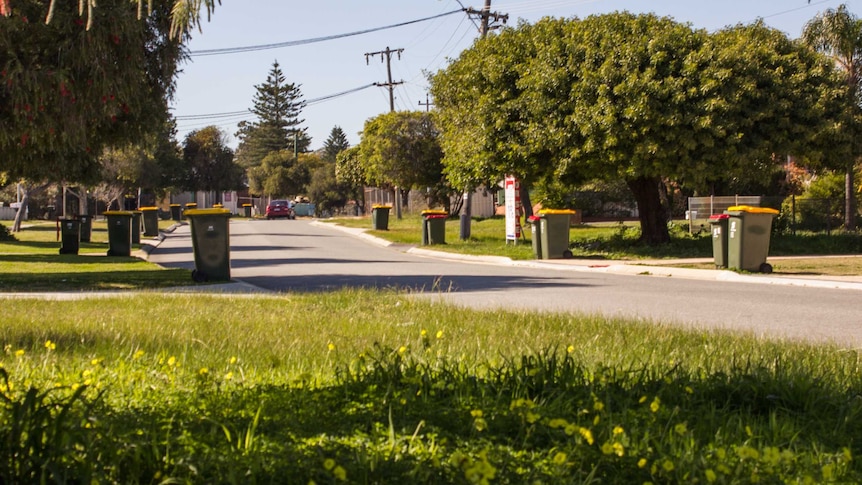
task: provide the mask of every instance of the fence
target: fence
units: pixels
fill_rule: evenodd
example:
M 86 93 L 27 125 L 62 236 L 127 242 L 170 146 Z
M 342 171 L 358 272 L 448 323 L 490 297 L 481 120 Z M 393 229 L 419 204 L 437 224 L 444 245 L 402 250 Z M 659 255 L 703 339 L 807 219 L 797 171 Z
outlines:
M 711 215 L 723 213 L 728 207 L 739 205 L 746 205 L 758 207 L 769 207 L 781 211 L 774 221 L 774 229 L 778 232 L 785 232 L 794 233 L 798 231 L 824 232 L 828 233 L 843 226 L 844 218 L 844 200 L 835 198 L 831 199 L 816 199 L 793 196 L 787 197 L 737 196 L 716 196 L 712 197 L 693 197 L 688 199 L 688 210 L 685 217 L 689 222 L 689 229 L 692 234 L 710 230 L 708 220 Z

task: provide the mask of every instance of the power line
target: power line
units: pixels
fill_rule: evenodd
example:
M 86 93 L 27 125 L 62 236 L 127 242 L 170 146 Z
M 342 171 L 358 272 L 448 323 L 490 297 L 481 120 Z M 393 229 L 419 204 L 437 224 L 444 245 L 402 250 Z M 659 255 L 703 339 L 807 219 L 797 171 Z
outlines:
M 176 121 L 194 121 L 211 119 L 228 118 L 243 117 L 253 113 L 249 110 L 244 110 L 240 111 L 189 115 L 175 116 Z M 303 103 L 304 107 L 322 103 L 323 102 L 370 88 L 377 85 L 373 83 L 336 93 L 315 98 L 308 100 Z
M 205 50 L 191 51 L 189 55 L 193 57 L 200 56 L 205 56 L 229 54 L 274 49 L 316 43 L 375 32 L 404 26 L 436 19 L 442 17 L 462 12 L 464 10 L 459 9 L 428 17 L 375 28 L 352 32 L 308 39 L 268 44 Z

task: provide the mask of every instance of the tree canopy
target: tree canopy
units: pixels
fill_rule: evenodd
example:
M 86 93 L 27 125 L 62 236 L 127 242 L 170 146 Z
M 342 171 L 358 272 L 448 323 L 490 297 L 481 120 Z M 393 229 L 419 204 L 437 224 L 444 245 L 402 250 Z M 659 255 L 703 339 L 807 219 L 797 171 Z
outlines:
M 237 160 L 243 167 L 253 167 L 260 166 L 263 159 L 271 153 L 286 150 L 305 152 L 310 144 L 310 139 L 301 124 L 305 121 L 299 118 L 304 104 L 299 86 L 287 82 L 278 62 L 275 61 L 264 83 L 255 86 L 256 91 L 251 112 L 257 116 L 257 122 L 241 122 L 237 136 L 240 141 L 237 151 Z
M 696 185 L 743 170 L 754 161 L 771 159 L 776 154 L 808 154 L 815 148 L 813 140 L 834 122 L 828 101 L 842 89 L 823 58 L 762 23 L 735 26 L 710 34 L 658 16 L 615 13 L 579 19 L 549 19 L 504 30 L 500 35 L 482 39 L 432 78 L 432 92 L 438 107 L 447 174 L 456 185 L 467 185 L 472 181 L 495 181 L 510 173 L 529 185 L 544 178 L 572 181 L 592 179 L 625 180 L 637 200 L 644 242 L 652 243 L 669 242 L 666 208 L 660 198 L 663 177 Z
M 128 0 L 100 0 L 98 8 L 87 14 L 96 21 L 89 29 L 75 2 L 52 2 L 50 23 L 43 22 L 47 2 L 36 0 L 15 0 L 7 17 L 0 17 L 0 104 L 0 154 L 4 161 L 3 169 L 11 179 L 20 177 L 75 182 L 93 182 L 98 179 L 99 169 L 98 157 L 104 147 L 129 143 L 162 125 L 167 118 L 167 101 L 173 93 L 178 62 L 183 58 L 183 35 L 170 39 L 171 5 L 166 2 L 152 2 L 152 13 L 140 19 Z
M 187 176 L 184 188 L 188 190 L 194 190 L 213 191 L 219 196 L 222 191 L 242 189 L 243 181 L 243 171 L 234 161 L 233 151 L 227 146 L 227 135 L 215 126 L 209 126 L 199 130 L 190 132 L 185 139 L 183 150 L 183 156 L 188 168 Z

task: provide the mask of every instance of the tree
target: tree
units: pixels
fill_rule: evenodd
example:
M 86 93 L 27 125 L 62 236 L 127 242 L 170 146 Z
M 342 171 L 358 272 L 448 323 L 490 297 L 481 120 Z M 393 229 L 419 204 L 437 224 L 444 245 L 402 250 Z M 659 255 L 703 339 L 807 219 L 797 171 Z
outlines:
M 293 152 L 288 150 L 272 152 L 264 158 L 259 166 L 248 169 L 249 189 L 251 193 L 267 195 L 277 197 L 284 197 L 301 194 L 309 183 L 311 168 L 317 165 L 317 157 L 312 154 L 301 154 L 299 158 L 295 157 Z
M 859 131 L 852 125 L 858 125 L 862 114 L 860 106 L 862 99 L 862 20 L 849 12 L 846 5 L 841 4 L 837 9 L 828 9 L 815 17 L 805 25 L 803 32 L 803 40 L 813 48 L 828 55 L 833 61 L 836 67 L 843 75 L 848 88 L 848 95 L 846 99 L 847 114 L 856 121 L 845 129 L 852 130 L 848 135 L 853 142 L 853 153 L 842 163 L 845 174 L 844 207 L 844 224 L 845 230 L 851 231 L 856 229 L 856 205 L 854 174 L 855 163 L 862 151 Z
M 328 162 L 335 163 L 338 154 L 350 147 L 347 137 L 343 130 L 338 125 L 332 128 L 329 138 L 324 142 L 323 149 L 323 159 Z
M 233 152 L 227 145 L 227 137 L 220 129 L 214 126 L 210 126 L 189 133 L 184 141 L 183 157 L 188 167 L 187 177 L 184 186 L 188 190 L 195 190 L 212 191 L 216 193 L 216 201 L 220 202 L 221 191 L 240 189 L 243 184 L 242 176 L 244 171 L 234 162 Z
M 260 166 L 263 158 L 273 152 L 289 149 L 296 152 L 305 152 L 311 143 L 305 129 L 299 126 L 305 121 L 299 118 L 304 102 L 298 85 L 287 83 L 279 65 L 276 61 L 263 84 L 255 86 L 256 91 L 251 111 L 259 120 L 251 123 L 242 122 L 236 135 L 240 140 L 237 152 L 237 161 L 245 168 Z
M 152 15 L 155 6 L 160 7 L 166 7 L 171 14 L 170 33 L 170 38 L 178 38 L 185 34 L 192 28 L 201 26 L 201 12 L 205 11 L 209 17 L 214 10 L 216 3 L 221 4 L 220 0 L 180 0 L 168 1 L 148 0 L 146 9 L 147 15 Z M 78 4 L 78 14 L 82 19 L 86 18 L 86 30 L 90 30 L 94 24 L 97 11 L 97 0 L 80 0 Z M 52 24 L 58 0 L 49 0 L 40 2 L 43 9 L 39 16 L 46 16 L 45 24 Z M 16 0 L 13 6 L 13 0 L 0 0 L 0 16 L 7 17 L 13 15 L 13 7 L 19 7 L 22 0 Z M 139 20 L 144 14 L 144 0 L 132 0 L 126 4 L 137 4 L 137 16 Z M 84 5 L 86 5 L 86 17 L 84 17 Z M 101 0 L 98 4 L 102 4 Z
M 347 189 L 348 198 L 352 198 L 357 201 L 357 206 L 364 207 L 365 203 L 364 198 L 364 192 L 365 176 L 360 157 L 358 146 L 354 146 L 340 152 L 336 157 L 335 172 L 336 181 Z
M 835 91 L 834 79 L 820 58 L 762 23 L 732 27 L 712 35 L 655 15 L 616 13 L 579 20 L 545 19 L 480 41 L 432 79 L 432 88 L 441 118 L 447 175 L 459 183 L 472 178 L 498 179 L 507 173 L 521 177 L 529 183 L 544 177 L 571 183 L 592 179 L 624 180 L 637 200 L 643 243 L 658 244 L 670 241 L 667 224 L 669 214 L 661 196 L 665 179 L 700 184 L 746 170 L 748 163 L 772 160 L 774 154 L 812 152 L 811 140 L 833 122 L 824 103 Z
M 359 147 L 359 154 L 366 180 L 371 185 L 396 187 L 400 189 L 423 188 L 445 184 L 441 162 L 443 155 L 439 142 L 439 131 L 429 113 L 416 111 L 386 113 L 366 121 Z M 402 197 L 407 194 L 404 190 Z
M 182 35 L 175 40 L 170 40 L 171 6 L 166 2 L 154 2 L 151 15 L 139 20 L 136 11 L 127 0 L 100 0 L 99 7 L 88 14 L 97 24 L 88 31 L 75 2 L 56 2 L 51 11 L 49 25 L 37 20 L 45 17 L 45 2 L 36 0 L 18 0 L 13 5 L 9 16 L 0 18 L 0 107 L 0 157 L 4 160 L 3 169 L 10 178 L 76 182 L 96 182 L 99 174 L 98 158 L 104 147 L 125 144 L 142 136 L 167 118 L 167 101 L 173 93 L 177 64 L 183 57 L 182 43 L 188 36 Z

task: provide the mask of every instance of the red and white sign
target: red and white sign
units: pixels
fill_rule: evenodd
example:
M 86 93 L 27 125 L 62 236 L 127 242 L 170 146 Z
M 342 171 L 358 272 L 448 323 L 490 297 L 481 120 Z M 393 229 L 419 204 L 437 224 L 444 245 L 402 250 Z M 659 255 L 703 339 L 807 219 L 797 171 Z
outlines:
M 519 182 L 515 177 L 507 176 L 504 181 L 505 199 L 506 235 L 506 242 L 513 240 L 517 242 L 521 237 L 521 232 L 520 217 L 521 213 L 520 188 Z

